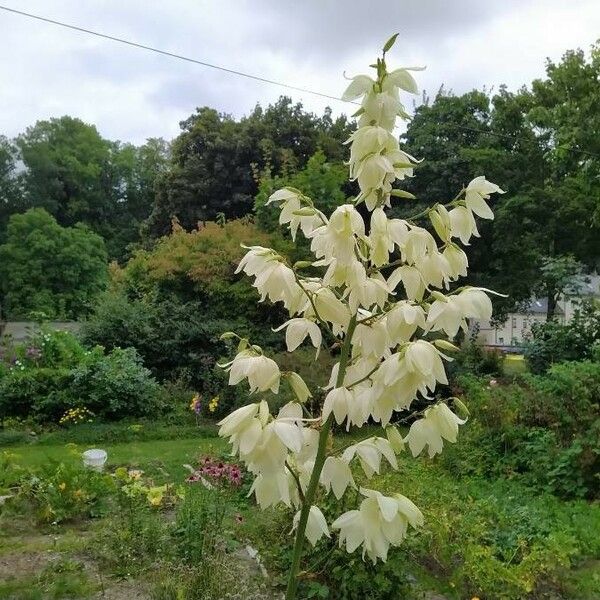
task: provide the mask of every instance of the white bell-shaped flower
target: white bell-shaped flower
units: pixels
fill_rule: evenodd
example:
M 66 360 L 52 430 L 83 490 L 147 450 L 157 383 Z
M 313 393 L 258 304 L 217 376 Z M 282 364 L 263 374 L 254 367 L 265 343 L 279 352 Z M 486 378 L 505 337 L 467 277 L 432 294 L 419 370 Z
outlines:
M 254 493 L 258 504 L 263 510 L 271 506 L 277 505 L 281 502 L 289 507 L 298 505 L 298 497 L 296 484 L 291 475 L 287 470 L 282 470 L 278 472 L 268 475 L 260 473 L 256 476 L 250 489 L 248 496 Z
M 451 233 L 452 237 L 458 237 L 464 245 L 468 245 L 471 236 L 480 237 L 475 220 L 471 211 L 463 206 L 457 206 L 449 211 L 449 214 L 451 222 Z
M 326 520 L 320 509 L 316 506 L 312 505 L 309 510 L 307 523 L 305 531 L 305 535 L 313 547 L 322 536 L 330 537 L 330 533 L 327 524 Z M 298 511 L 293 518 L 293 526 L 292 530 L 296 530 L 300 519 L 301 511 Z
M 491 320 L 493 308 L 489 297 L 482 289 L 471 287 L 462 291 L 456 296 L 456 300 L 460 305 L 466 317 L 471 318 L 475 318 L 481 320 Z
M 378 207 L 373 212 L 371 216 L 371 226 L 369 235 L 370 251 L 370 260 L 376 267 L 380 267 L 388 262 L 389 254 L 394 250 L 394 242 L 386 214 L 382 208 Z
M 409 341 L 419 327 L 424 330 L 425 328 L 425 313 L 422 307 L 409 301 L 398 301 L 386 315 L 386 324 L 389 337 L 393 342 L 398 343 Z
M 467 276 L 468 260 L 467 256 L 463 250 L 453 243 L 448 243 L 442 253 L 447 261 L 450 268 L 449 273 L 451 279 L 455 280 L 459 277 L 463 277 Z
M 229 373 L 229 385 L 235 385 L 247 377 L 250 389 L 250 393 L 257 391 L 264 391 L 271 390 L 274 394 L 278 393 L 280 380 L 280 371 L 278 365 L 271 359 L 255 352 L 253 349 L 245 349 L 238 353 L 233 361 L 224 365 Z
M 356 487 L 349 464 L 340 457 L 329 456 L 325 461 L 320 478 L 320 482 L 328 493 L 330 489 L 337 499 L 341 499 L 348 486 Z
M 241 260 L 235 272 L 236 274 L 243 271 L 250 276 L 255 276 L 263 272 L 266 268 L 270 266 L 273 261 L 279 261 L 280 257 L 273 249 L 257 246 L 251 246 Z
M 328 392 L 323 405 L 323 420 L 327 419 L 332 412 L 336 421 L 339 425 L 347 419 L 347 430 L 352 425 L 361 426 L 365 423 L 369 416 L 365 406 L 356 400 L 354 391 L 345 387 L 336 387 Z
M 337 207 L 327 224 L 314 230 L 310 235 L 312 239 L 311 249 L 317 258 L 325 258 L 326 260 L 337 259 L 340 263 L 347 264 L 355 259 L 356 237 L 364 237 L 365 233 L 364 220 L 353 205 L 347 204 Z
M 332 525 L 332 529 L 340 529 L 339 542 L 340 546 L 346 545 L 346 549 L 349 553 L 355 551 L 362 543 L 363 547 L 363 556 L 367 555 L 375 563 L 379 558 L 386 562 L 389 547 L 399 545 L 407 534 L 408 524 L 415 528 L 423 525 L 424 520 L 421 511 L 407 498 L 399 494 L 392 496 L 385 496 L 377 491 L 361 488 L 361 492 L 365 497 L 358 510 L 349 511 L 340 516 Z
M 398 468 L 396 457 L 394 452 L 388 440 L 383 438 L 376 437 L 372 437 L 352 445 L 345 449 L 342 455 L 342 459 L 349 463 L 356 455 L 365 474 L 369 479 L 376 473 L 380 472 L 382 455 L 394 469 Z
M 442 354 L 430 343 L 424 340 L 416 340 L 407 344 L 401 364 L 407 371 L 421 376 L 425 379 L 431 377 L 443 384 L 448 384 L 443 363 L 441 358 Z
M 490 219 L 494 218 L 493 212 L 484 200 L 489 199 L 491 193 L 505 193 L 500 187 L 486 180 L 484 176 L 478 176 L 469 183 L 466 189 L 465 196 L 466 207 L 481 218 Z
M 356 327 L 353 338 L 353 354 L 359 354 L 365 357 L 370 357 L 381 358 L 387 353 L 389 345 L 389 340 L 385 317 L 375 321 L 371 324 L 364 324 L 360 323 Z
M 362 286 L 352 288 L 348 297 L 348 303 L 351 310 L 355 312 L 360 307 L 370 309 L 374 306 L 383 307 L 387 301 L 390 289 L 385 279 L 382 274 L 377 272 L 366 278 Z
M 317 349 L 316 358 L 318 356 L 322 340 L 322 336 L 320 328 L 314 321 L 304 318 L 294 318 L 287 321 L 279 327 L 273 330 L 276 332 L 286 328 L 286 334 L 285 338 L 288 352 L 292 352 L 300 346 L 307 336 L 310 338 L 312 345 Z
M 425 410 L 423 418 L 415 421 L 411 426 L 405 439 L 408 443 L 410 450 L 416 458 L 427 445 L 430 459 L 436 454 L 441 452 L 443 448 L 443 438 L 452 443 L 456 442 L 458 431 L 458 425 L 463 425 L 466 421 L 461 419 L 457 416 L 443 403 L 440 403 Z
M 394 270 L 387 281 L 388 286 L 391 291 L 395 290 L 399 283 L 402 282 L 408 299 L 412 301 L 422 301 L 426 287 L 425 282 L 421 273 L 416 267 L 408 265 L 404 265 Z
M 415 266 L 421 274 L 423 280 L 427 286 L 435 287 L 439 288 L 444 287 L 448 287 L 449 282 L 452 278 L 453 270 L 445 256 L 436 250 L 424 256 L 420 262 Z
M 363 96 L 372 90 L 376 82 L 370 77 L 366 75 L 359 75 L 354 77 L 342 96 L 342 100 L 347 101 L 351 101 Z
M 468 330 L 465 309 L 458 296 L 450 296 L 436 299 L 431 305 L 428 311 L 427 324 L 430 330 L 434 331 L 438 331 L 442 330 L 451 338 L 455 337 L 459 329 Z
M 279 203 L 280 209 L 279 223 L 282 225 L 289 224 L 292 240 L 295 241 L 298 228 L 301 228 L 306 237 L 316 228 L 322 225 L 326 220 L 324 214 L 314 208 L 312 214 L 305 215 L 297 214 L 302 207 L 302 196 L 299 191 L 291 188 L 283 188 L 273 193 L 269 198 L 267 205 L 273 203 Z
M 403 261 L 411 265 L 419 265 L 427 254 L 431 254 L 437 251 L 437 245 L 435 239 L 426 229 L 412 226 L 409 231 L 401 248 L 401 253 Z

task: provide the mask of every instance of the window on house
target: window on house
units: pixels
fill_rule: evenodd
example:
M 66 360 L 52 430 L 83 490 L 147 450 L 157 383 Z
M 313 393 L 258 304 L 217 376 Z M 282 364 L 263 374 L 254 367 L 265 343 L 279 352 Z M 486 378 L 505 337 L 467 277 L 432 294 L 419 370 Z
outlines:
M 517 318 L 518 317 L 514 316 L 512 318 L 512 327 L 516 327 L 517 325 Z
M 505 343 L 504 342 L 504 338 L 503 337 L 499 337 L 498 339 L 498 343 L 501 344 Z

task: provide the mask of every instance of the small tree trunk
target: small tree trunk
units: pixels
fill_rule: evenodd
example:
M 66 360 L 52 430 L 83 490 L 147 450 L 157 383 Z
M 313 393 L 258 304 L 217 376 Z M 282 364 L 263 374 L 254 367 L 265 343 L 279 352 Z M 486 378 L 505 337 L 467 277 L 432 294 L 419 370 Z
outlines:
M 555 294 L 554 290 L 549 290 L 547 298 L 547 321 L 553 320 L 555 315 L 557 303 L 557 297 Z

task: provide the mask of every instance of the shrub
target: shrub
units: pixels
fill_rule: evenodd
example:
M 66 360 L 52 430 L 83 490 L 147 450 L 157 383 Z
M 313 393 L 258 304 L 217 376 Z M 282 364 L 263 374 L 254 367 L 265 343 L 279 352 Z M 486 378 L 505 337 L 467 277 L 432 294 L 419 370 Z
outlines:
M 0 246 L 0 291 L 3 297 L 3 310 L 11 317 L 27 317 L 31 311 L 42 311 L 51 317 L 76 318 L 88 311 L 90 302 L 105 287 L 107 279 L 107 255 L 103 238 L 80 224 L 70 227 L 61 227 L 53 217 L 42 208 L 33 208 L 22 214 L 15 214 L 10 217 L 4 244 Z
M 39 420 L 53 420 L 57 421 L 71 403 L 73 399 L 69 392 L 72 382 L 71 371 L 67 368 L 18 368 L 13 369 L 0 379 L 0 418 L 33 416 Z
M 110 497 L 116 490 L 113 478 L 109 475 L 87 469 L 77 464 L 58 463 L 54 461 L 48 461 L 34 471 L 23 475 L 16 500 L 17 508 L 32 512 L 41 523 L 71 521 L 77 519 L 103 516 L 108 512 Z
M 437 597 L 433 590 L 448 598 L 491 598 L 501 600 L 520 600 L 526 598 L 578 598 L 589 597 L 567 591 L 568 568 L 599 555 L 600 545 L 596 531 L 600 523 L 600 506 L 581 501 L 561 501 L 546 493 L 537 493 L 516 482 L 490 481 L 474 478 L 464 478 L 458 481 L 434 463 L 403 460 L 400 473 L 384 472 L 378 489 L 383 493 L 400 488 L 428 508 L 423 530 L 405 540 L 400 550 L 389 554 L 387 562 L 375 566 L 337 547 L 336 540 L 324 540 L 310 551 L 303 566 L 305 570 L 300 598 L 328 598 L 339 600 Z M 262 524 L 257 542 L 270 567 L 285 572 L 291 557 L 286 544 L 287 520 L 282 511 L 273 511 Z M 344 501 L 338 502 L 329 495 L 325 502 L 326 517 L 349 507 Z
M 117 419 L 127 416 L 139 416 L 155 414 L 162 409 L 162 400 L 160 387 L 142 363 L 141 358 L 134 348 L 116 349 L 105 355 L 101 347 L 97 347 L 76 367 L 72 371 L 72 386 L 70 391 L 72 399 L 76 404 L 77 399 L 96 415 L 108 419 Z
M 8 366 L 0 374 L 0 418 L 33 416 L 39 422 L 58 422 L 68 409 L 87 409 L 97 417 L 108 419 L 155 414 L 161 410 L 164 404 L 162 392 L 158 384 L 143 365 L 140 357 L 133 348 L 123 350 L 117 347 L 107 354 L 99 346 L 87 352 L 72 334 L 64 332 L 42 333 L 26 343 L 12 346 L 9 350 Z
M 448 363 L 447 370 L 448 377 L 453 380 L 462 375 L 467 374 L 485 376 L 499 376 L 502 372 L 502 358 L 500 353 L 488 350 L 480 345 L 471 340 L 469 340 L 461 346 L 460 351 L 453 356 L 454 360 L 452 363 Z
M 295 173 L 285 173 L 279 176 L 272 176 L 269 164 L 259 175 L 259 189 L 254 201 L 254 209 L 258 224 L 264 231 L 274 231 L 280 228 L 278 221 L 280 212 L 275 206 L 266 204 L 271 194 L 275 191 L 287 186 L 302 190 L 304 194 L 313 199 L 317 208 L 326 214 L 330 214 L 336 207 L 344 203 L 346 196 L 345 190 L 348 186 L 347 175 L 347 169 L 342 162 L 329 163 L 323 151 L 319 150 L 310 157 L 304 169 Z
M 272 244 L 272 237 L 260 231 L 248 220 L 235 220 L 224 224 L 206 223 L 198 230 L 186 232 L 177 227 L 172 234 L 161 239 L 152 251 L 137 252 L 124 269 L 114 268 L 112 288 L 98 301 L 93 314 L 84 326 L 83 337 L 89 345 L 100 344 L 110 350 L 118 346 L 132 346 L 137 350 L 152 373 L 162 381 L 181 379 L 191 388 L 212 393 L 215 389 L 214 367 L 218 357 L 224 355 L 226 348 L 219 336 L 225 331 L 233 330 L 265 346 L 281 348 L 281 337 L 271 332 L 269 325 L 275 326 L 281 318 L 280 310 L 256 304 L 257 293 L 246 280 L 240 279 L 234 272 L 243 252 L 241 241 L 261 245 Z M 231 318 L 231 307 L 235 307 L 235 318 Z
M 536 324 L 532 327 L 531 336 L 526 348 L 526 356 L 531 369 L 536 373 L 542 373 L 554 363 L 565 361 L 577 361 L 589 359 L 594 359 L 599 348 L 600 332 L 600 304 L 594 300 L 581 301 L 569 323 L 563 324 L 553 321 Z
M 458 379 L 472 415 L 471 423 L 464 429 L 463 444 L 451 448 L 442 459 L 453 471 L 489 475 L 520 476 L 536 489 L 543 489 L 564 497 L 596 497 L 600 490 L 600 482 L 596 475 L 600 466 L 600 363 L 583 361 L 558 364 L 551 367 L 545 375 L 525 375 L 509 385 L 491 385 L 485 380 L 464 376 Z

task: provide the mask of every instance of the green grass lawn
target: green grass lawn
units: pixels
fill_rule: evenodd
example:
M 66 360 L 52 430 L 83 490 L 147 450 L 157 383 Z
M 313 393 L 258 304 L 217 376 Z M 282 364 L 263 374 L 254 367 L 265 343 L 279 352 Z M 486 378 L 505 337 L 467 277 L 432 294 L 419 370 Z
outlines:
M 219 438 L 211 437 L 205 438 L 200 437 L 166 440 L 142 441 L 112 444 L 86 445 L 61 444 L 53 445 L 30 444 L 7 447 L 3 449 L 19 456 L 18 463 L 28 467 L 35 467 L 51 461 L 60 462 L 73 462 L 80 461 L 82 452 L 93 447 L 100 447 L 108 452 L 107 470 L 122 465 L 134 468 L 139 468 L 155 475 L 157 479 L 172 477 L 178 479 L 187 472 L 183 464 L 192 464 L 197 457 L 207 454 L 213 455 L 227 451 L 226 443 Z

